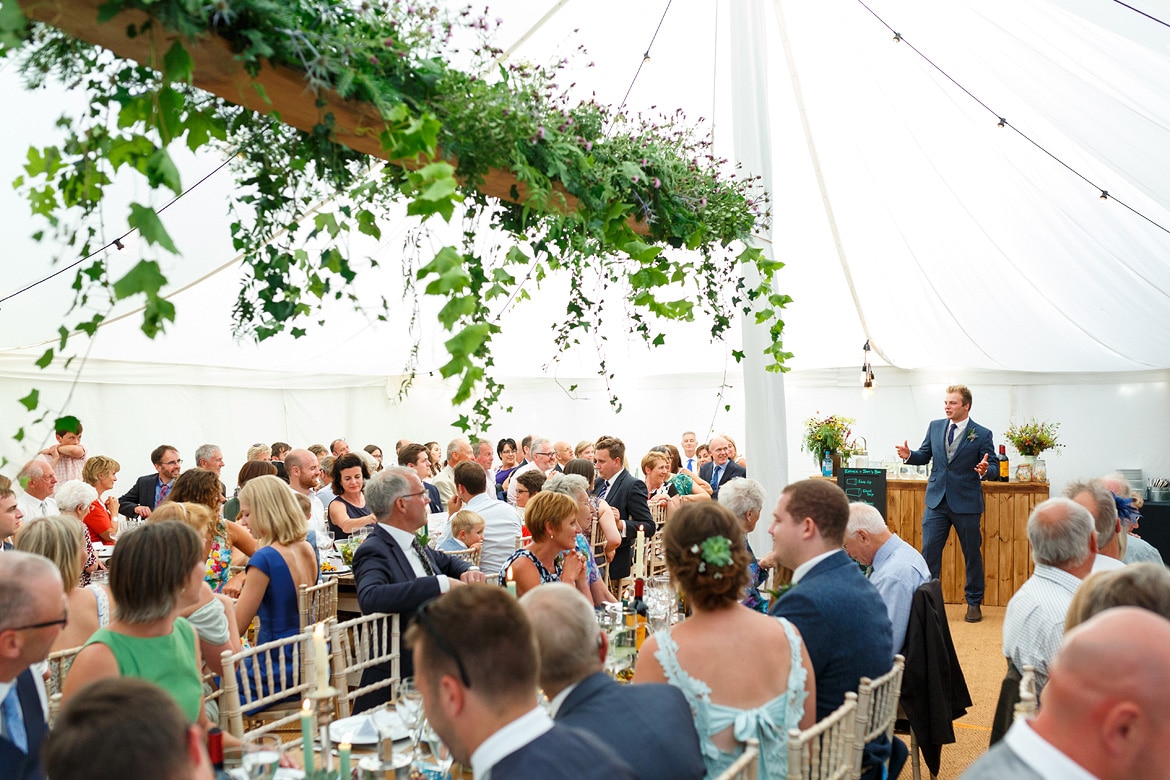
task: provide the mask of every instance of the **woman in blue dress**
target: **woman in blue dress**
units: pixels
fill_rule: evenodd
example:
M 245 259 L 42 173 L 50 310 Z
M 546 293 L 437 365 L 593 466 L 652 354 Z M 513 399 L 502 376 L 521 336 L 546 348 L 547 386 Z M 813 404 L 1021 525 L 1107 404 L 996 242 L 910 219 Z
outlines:
M 240 490 L 240 522 L 248 527 L 261 546 L 250 559 L 244 586 L 236 605 L 236 618 L 241 629 L 246 629 L 254 617 L 259 616 L 260 625 L 256 640 L 259 644 L 296 635 L 299 631 L 298 591 L 301 585 L 313 586 L 318 580 L 318 567 L 314 548 L 306 541 L 307 523 L 288 485 L 276 476 L 261 476 L 250 481 Z M 285 684 L 291 684 L 291 652 L 285 654 Z
M 681 689 L 690 704 L 709 776 L 717 776 L 741 754 L 749 737 L 760 740 L 760 777 L 776 779 L 787 777 L 787 733 L 790 728 L 807 728 L 815 722 L 815 679 L 807 651 L 796 628 L 789 621 L 758 613 L 739 603 L 748 581 L 749 556 L 738 520 L 724 507 L 713 501 L 684 505 L 665 526 L 663 544 L 668 570 L 693 611 L 689 619 L 646 639 L 638 655 L 634 682 L 665 682 Z M 746 652 L 728 653 L 728 637 Z M 777 651 L 758 652 L 761 647 Z

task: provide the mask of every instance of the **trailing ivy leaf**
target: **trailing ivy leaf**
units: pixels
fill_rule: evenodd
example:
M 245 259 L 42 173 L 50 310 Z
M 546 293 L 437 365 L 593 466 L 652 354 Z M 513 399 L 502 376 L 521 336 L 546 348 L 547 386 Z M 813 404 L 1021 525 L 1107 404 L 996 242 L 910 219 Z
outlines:
M 125 275 L 114 283 L 113 287 L 115 295 L 118 300 L 123 300 L 137 294 L 144 294 L 148 296 L 156 295 L 167 280 L 162 274 L 157 263 L 153 261 L 143 260 L 136 265 Z
M 0 52 L 7 48 L 15 48 L 19 47 L 26 32 L 27 22 L 18 2 L 14 0 L 3 0 L 0 4 Z
M 28 395 L 18 400 L 30 413 L 39 405 L 39 390 L 34 388 Z
M 363 234 L 368 235 L 376 239 L 380 239 L 382 234 L 381 230 L 377 223 L 374 213 L 366 209 L 360 209 L 357 214 L 357 223 L 359 232 Z
M 37 367 L 42 369 L 46 368 L 51 364 L 54 354 L 54 350 L 51 348 L 45 351 L 42 355 L 35 363 Z
M 163 78 L 169 82 L 177 82 L 190 83 L 193 72 L 193 60 L 177 37 L 164 56 Z
M 78 418 L 72 415 L 66 415 L 56 419 L 54 423 L 54 431 L 59 432 L 76 433 L 80 433 L 81 429 L 81 424 Z
M 128 219 L 129 225 L 137 230 L 148 243 L 158 245 L 174 254 L 179 254 L 177 249 L 154 209 L 135 203 L 130 203 L 130 209 L 131 213 Z
M 13 439 L 18 442 L 22 442 L 25 437 L 25 432 L 23 427 L 22 427 L 14 434 Z
M 146 171 L 147 178 L 151 187 L 157 189 L 160 185 L 165 186 L 171 190 L 177 195 L 183 194 L 179 171 L 165 149 L 160 148 L 147 160 Z
M 180 134 L 182 127 L 182 116 L 185 100 L 182 94 L 170 86 L 165 86 L 157 94 L 158 115 L 155 124 L 160 133 L 164 147 Z

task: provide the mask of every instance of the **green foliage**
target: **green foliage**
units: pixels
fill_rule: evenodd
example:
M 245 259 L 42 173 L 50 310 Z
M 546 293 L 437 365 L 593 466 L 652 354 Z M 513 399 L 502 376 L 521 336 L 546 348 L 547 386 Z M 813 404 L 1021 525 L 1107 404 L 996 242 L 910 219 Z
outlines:
M 89 108 L 81 117 L 62 117 L 67 139 L 57 146 L 31 150 L 18 185 L 66 258 L 101 247 L 101 202 L 116 171 L 135 171 L 152 191 L 183 192 L 169 148 L 180 141 L 193 151 L 210 145 L 231 155 L 238 193 L 230 204 L 232 245 L 243 257 L 243 276 L 232 319 L 238 334 L 262 340 L 284 331 L 302 335 L 321 302 L 331 298 L 359 302 L 354 290 L 364 266 L 348 254 L 349 232 L 381 237 L 380 215 L 405 198 L 408 214 L 452 220 L 462 205 L 465 232 L 462 244 L 443 248 L 432 258 L 417 258 L 413 289 L 444 300 L 438 319 L 450 334 L 442 376 L 460 378 L 454 402 L 473 401 L 473 413 L 457 424 L 482 430 L 503 389 L 491 376 L 491 348 L 500 315 L 552 274 L 567 275 L 573 283 L 554 336 L 561 352 L 573 346 L 601 319 L 607 301 L 619 301 L 630 331 L 657 347 L 666 343 L 654 320 L 709 319 L 712 338 L 722 337 L 739 309 L 767 325 L 773 338 L 766 352 L 769 370 L 784 370 L 782 309 L 791 299 L 775 292 L 774 279 L 782 264 L 766 261 L 759 249 L 734 247 L 768 219 L 766 199 L 754 180 L 738 178 L 679 114 L 659 119 L 626 115 L 592 102 L 574 106 L 557 85 L 555 69 L 506 64 L 484 78 L 480 67 L 500 54 L 488 41 L 494 23 L 469 11 L 449 16 L 435 5 L 301 0 L 109 0 L 100 16 L 111 21 L 124 9 L 141 9 L 179 36 L 160 57 L 160 71 L 116 60 L 51 28 L 34 25 L 26 39 L 13 2 L 0 0 L 0 46 L 23 44 L 19 67 L 32 88 L 56 77 L 87 91 Z M 318 125 L 306 133 L 188 86 L 196 64 L 180 41 L 210 34 L 224 36 L 251 74 L 272 63 L 299 69 L 318 100 Z M 74 286 L 77 306 L 141 297 L 145 332 L 152 336 L 174 317 L 158 262 L 148 255 L 117 281 L 110 280 L 103 255 L 79 269 Z M 368 104 L 384 123 L 375 131 L 388 157 L 401 163 L 384 167 L 337 143 L 325 91 Z M 151 203 L 131 203 L 126 220 L 152 251 L 179 252 Z M 512 175 L 515 203 L 491 203 L 477 189 L 493 169 Z M 477 232 L 501 228 L 526 247 L 484 251 L 476 242 Z M 478 40 L 466 71 L 449 64 L 455 35 Z M 92 335 L 105 314 L 92 315 L 69 328 Z M 609 380 L 602 354 L 598 372 Z M 614 288 L 622 295 L 593 293 Z

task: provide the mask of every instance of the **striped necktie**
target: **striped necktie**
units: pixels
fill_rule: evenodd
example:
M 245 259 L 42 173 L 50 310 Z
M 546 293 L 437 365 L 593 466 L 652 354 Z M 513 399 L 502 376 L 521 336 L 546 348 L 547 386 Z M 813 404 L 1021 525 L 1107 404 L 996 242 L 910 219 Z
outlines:
M 436 576 L 432 567 L 429 559 L 426 555 L 422 546 L 417 537 L 412 539 L 411 544 L 412 548 L 419 558 L 423 568 L 427 576 Z

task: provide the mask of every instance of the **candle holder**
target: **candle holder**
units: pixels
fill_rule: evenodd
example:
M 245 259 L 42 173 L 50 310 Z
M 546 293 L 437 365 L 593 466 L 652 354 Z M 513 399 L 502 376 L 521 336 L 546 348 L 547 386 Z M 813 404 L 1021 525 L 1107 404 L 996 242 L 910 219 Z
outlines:
M 312 706 L 317 722 L 319 736 L 321 743 L 321 765 L 319 769 L 332 773 L 335 769 L 332 745 L 328 728 L 333 719 L 337 689 L 329 686 L 316 689 L 309 693 L 306 698 L 312 702 Z M 314 748 L 310 745 L 309 750 Z

